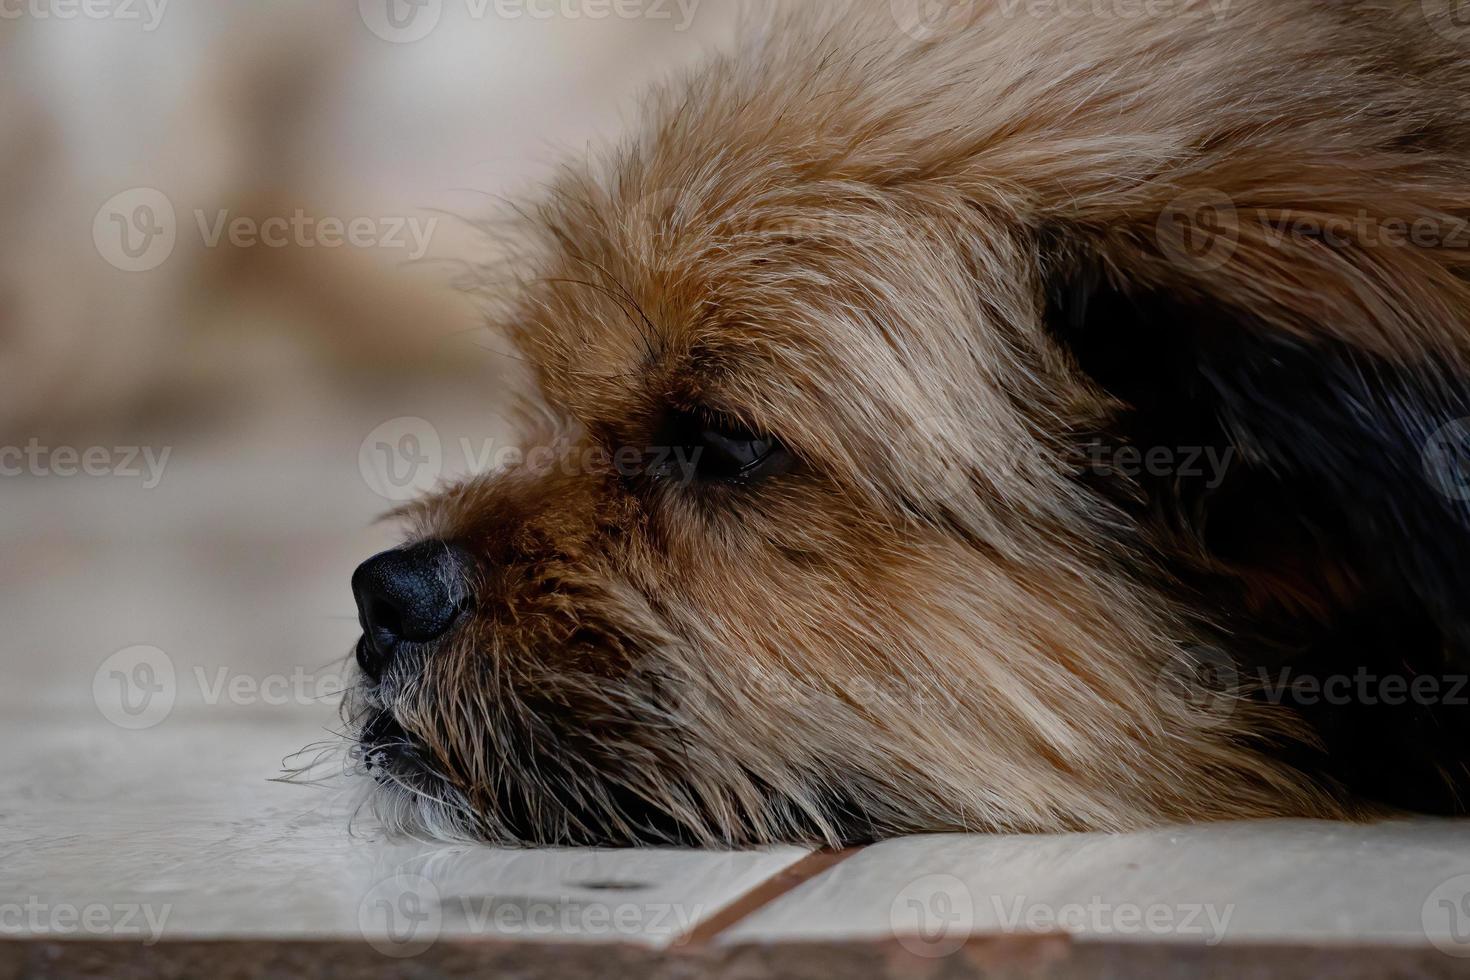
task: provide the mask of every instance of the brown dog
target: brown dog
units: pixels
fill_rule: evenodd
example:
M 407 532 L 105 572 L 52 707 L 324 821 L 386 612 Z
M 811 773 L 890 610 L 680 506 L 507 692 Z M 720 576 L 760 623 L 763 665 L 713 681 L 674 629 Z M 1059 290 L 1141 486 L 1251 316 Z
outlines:
M 501 320 L 534 372 L 555 427 L 521 465 L 470 479 L 408 509 L 415 544 L 368 561 L 354 577 L 365 633 L 357 653 L 365 675 L 348 708 L 387 823 L 444 836 L 545 843 L 849 841 L 917 831 L 1102 829 L 1265 815 L 1353 816 L 1399 806 L 1458 813 L 1470 781 L 1462 672 L 1470 662 L 1465 469 L 1470 410 L 1470 61 L 1454 3 L 1242 0 L 1109 5 L 974 0 L 920 21 L 920 3 L 866 3 L 792 13 L 752 27 L 742 48 L 655 94 L 644 133 L 598 164 L 572 167 L 523 217 L 526 268 Z

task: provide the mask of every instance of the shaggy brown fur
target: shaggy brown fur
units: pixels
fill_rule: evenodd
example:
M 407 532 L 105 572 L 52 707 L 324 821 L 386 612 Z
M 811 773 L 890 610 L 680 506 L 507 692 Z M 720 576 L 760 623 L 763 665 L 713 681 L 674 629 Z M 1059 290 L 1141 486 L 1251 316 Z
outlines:
M 437 641 L 396 643 L 350 704 L 385 819 L 439 835 L 549 843 L 844 841 L 917 831 L 1111 829 L 1228 817 L 1362 815 L 1380 803 L 1455 812 L 1467 779 L 1465 723 L 1447 699 L 1376 711 L 1361 699 L 1327 710 L 1273 680 L 1367 670 L 1447 679 L 1470 660 L 1460 555 L 1470 535 L 1464 503 L 1422 467 L 1431 438 L 1467 408 L 1470 239 L 1453 237 L 1470 215 L 1470 64 L 1450 3 L 1263 0 L 1096 5 L 976 0 L 947 6 L 939 23 L 902 23 L 904 3 L 812 4 L 751 27 L 741 47 L 653 94 L 642 134 L 604 159 L 570 167 L 524 215 L 523 282 L 499 318 L 532 368 L 552 419 L 539 460 L 464 481 L 409 509 L 415 539 L 453 542 L 470 610 Z M 1231 465 L 1214 480 L 1189 473 L 1183 458 L 1205 448 Z M 762 460 L 746 475 L 718 468 L 732 447 Z M 1124 451 L 1175 453 L 1140 473 Z M 689 471 L 659 447 L 706 454 Z M 1397 223 L 1438 232 L 1390 241 Z M 591 466 L 595 448 L 623 462 Z

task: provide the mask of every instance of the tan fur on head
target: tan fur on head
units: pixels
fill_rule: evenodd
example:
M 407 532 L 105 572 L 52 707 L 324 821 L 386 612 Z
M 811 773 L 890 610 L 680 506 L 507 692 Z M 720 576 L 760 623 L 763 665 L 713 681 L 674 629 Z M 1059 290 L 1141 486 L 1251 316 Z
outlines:
M 1249 672 L 1196 703 L 1174 681 L 1228 650 L 1227 674 L 1249 659 L 1255 631 L 1226 599 L 1283 570 L 1255 553 L 1226 561 L 1140 503 L 1151 488 L 1079 478 L 1073 459 L 1080 440 L 1113 430 L 1130 406 L 1057 335 L 1051 310 L 1058 285 L 1087 270 L 1126 293 L 1230 311 L 1243 330 L 1459 376 L 1467 353 L 1467 247 L 1340 248 L 1268 232 L 1283 217 L 1451 220 L 1470 216 L 1465 58 L 1431 4 L 1374 5 L 1286 0 L 1180 1 L 1156 17 L 1041 13 L 1032 5 L 979 0 L 913 37 L 884 2 L 804 8 L 752 29 L 742 47 L 654 94 L 642 134 L 601 161 L 571 168 L 525 213 L 526 265 L 501 321 L 533 368 L 558 428 L 540 462 L 470 479 L 410 508 L 415 538 L 449 540 L 466 551 L 474 610 L 441 641 L 413 647 L 355 697 L 370 769 L 384 785 L 382 810 L 394 823 L 496 841 L 743 844 L 794 839 L 828 842 L 931 830 L 1122 829 L 1169 821 L 1276 815 L 1347 816 L 1362 805 L 1294 762 L 1317 738 L 1293 711 L 1255 699 Z M 744 484 L 586 465 L 587 451 L 660 446 L 671 414 L 716 417 L 785 445 L 791 468 Z M 1229 202 L 1228 256 L 1190 254 L 1171 237 L 1170 215 L 1200 200 Z M 1355 601 L 1373 587 L 1351 570 L 1340 592 Z

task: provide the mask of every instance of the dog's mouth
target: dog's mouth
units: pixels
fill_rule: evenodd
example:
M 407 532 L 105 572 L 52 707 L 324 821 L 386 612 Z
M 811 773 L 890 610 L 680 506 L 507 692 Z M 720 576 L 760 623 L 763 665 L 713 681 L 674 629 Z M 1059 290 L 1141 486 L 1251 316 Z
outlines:
M 551 846 L 725 846 L 771 839 L 866 841 L 876 834 L 853 795 L 832 787 L 803 802 L 783 795 L 786 790 L 738 767 L 729 774 L 765 803 L 738 812 L 720 811 L 718 797 L 702 794 L 697 775 L 715 770 L 713 761 L 688 765 L 692 745 L 682 744 L 677 756 L 656 756 L 646 749 L 636 770 L 605 750 L 609 730 L 624 745 L 634 745 L 642 726 L 629 716 L 613 729 L 606 714 L 585 725 L 560 718 L 554 701 L 527 702 L 521 730 L 506 724 L 506 718 L 485 719 L 482 733 L 486 741 L 480 769 L 471 769 L 452 745 L 402 723 L 376 683 L 366 682 L 353 692 L 358 708 L 352 734 L 356 771 L 376 783 L 375 814 L 391 832 L 488 843 Z
M 362 768 L 379 782 L 386 782 L 393 778 L 390 773 L 404 757 L 412 752 L 408 734 L 390 712 L 378 712 L 373 715 L 361 729 L 357 737 L 357 750 Z
M 690 826 L 690 815 L 677 816 L 659 799 L 633 789 L 631 776 L 619 773 L 616 762 L 588 749 L 591 735 L 549 725 L 532 710 L 529 731 L 519 732 L 487 725 L 486 736 L 495 747 L 486 751 L 495 760 L 471 782 L 457 774 L 461 763 L 453 756 L 441 757 L 439 748 L 405 726 L 386 704 L 376 684 L 367 681 L 354 692 L 360 706 L 350 734 L 356 773 L 370 777 L 382 795 L 375 798 L 375 815 L 393 832 L 505 844 L 572 845 L 691 845 L 711 842 L 713 835 Z M 713 817 L 704 815 L 702 823 L 712 823 Z

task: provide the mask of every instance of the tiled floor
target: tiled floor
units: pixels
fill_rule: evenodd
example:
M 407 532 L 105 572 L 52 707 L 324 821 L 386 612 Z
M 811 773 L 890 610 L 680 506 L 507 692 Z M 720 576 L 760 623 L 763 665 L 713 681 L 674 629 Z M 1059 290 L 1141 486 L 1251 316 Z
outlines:
M 1184 828 L 1127 836 L 913 838 L 834 856 L 789 848 L 743 853 L 500 850 L 377 840 L 351 829 L 352 798 L 337 788 L 269 782 L 292 753 L 331 734 L 342 660 L 357 631 L 346 581 L 355 562 L 393 538 L 371 520 L 385 505 L 360 472 L 362 441 L 385 419 L 409 415 L 430 421 L 452 457 L 460 436 L 492 438 L 497 424 L 463 399 L 299 397 L 286 385 L 235 430 L 205 438 L 161 431 L 152 443 L 173 448 L 163 479 L 151 490 L 125 478 L 23 478 L 6 482 L 0 588 L 5 683 L 0 695 L 0 938 L 0 978 L 112 975 L 548 976 L 1027 976 L 1455 975 L 1469 969 L 1470 822 L 1412 821 L 1369 826 L 1287 823 Z M 166 692 L 160 701 L 121 701 L 124 681 Z
M 148 729 L 121 730 L 100 717 L 38 710 L 9 715 L 7 744 L 26 747 L 0 756 L 0 934 L 20 941 L 0 944 L 0 975 L 82 975 L 100 947 L 143 971 L 184 965 L 204 947 L 256 963 L 262 948 L 331 966 L 353 956 L 363 974 L 400 969 L 400 961 L 455 974 L 449 950 L 509 956 L 502 943 L 538 945 L 515 954 L 533 976 L 596 965 L 597 955 L 565 948 L 609 944 L 667 951 L 670 963 L 732 971 L 754 949 L 788 954 L 797 970 L 820 950 L 869 949 L 868 975 L 984 975 L 996 955 L 1020 975 L 1067 975 L 1107 949 L 1117 968 L 1173 950 L 1178 956 L 1152 963 L 1160 972 L 1212 952 L 1196 965 L 1235 976 L 1240 955 L 1268 957 L 1262 968 L 1300 966 L 1303 948 L 1341 957 L 1334 970 L 1370 963 L 1411 964 L 1424 975 L 1456 975 L 1470 952 L 1470 823 L 1415 821 L 1356 827 L 1296 822 L 1185 828 L 1124 836 L 995 837 L 945 836 L 898 840 L 839 855 L 811 855 L 799 848 L 730 853 L 687 851 L 512 850 L 372 839 L 351 832 L 351 798 L 329 788 L 270 782 L 286 756 L 322 733 L 326 712 L 290 711 L 273 720 L 171 717 Z
M 109 920 L 95 935 L 127 935 L 136 927 L 138 939 L 366 937 L 392 956 L 437 939 L 480 936 L 524 940 L 626 941 L 662 946 L 674 943 L 729 904 L 805 855 L 799 848 L 740 853 L 509 850 L 362 839 L 350 831 L 351 800 L 326 788 L 270 782 L 283 760 L 321 730 L 284 718 L 281 724 L 187 721 L 119 734 L 106 723 L 38 720 L 27 732 L 52 755 L 45 763 L 12 755 L 2 767 L 6 798 L 4 870 L 0 907 L 37 900 L 39 928 L 18 930 L 6 921 L 2 931 L 65 934 L 65 925 L 44 911 L 96 903 L 140 909 L 129 924 Z M 80 924 L 77 935 L 95 932 Z

